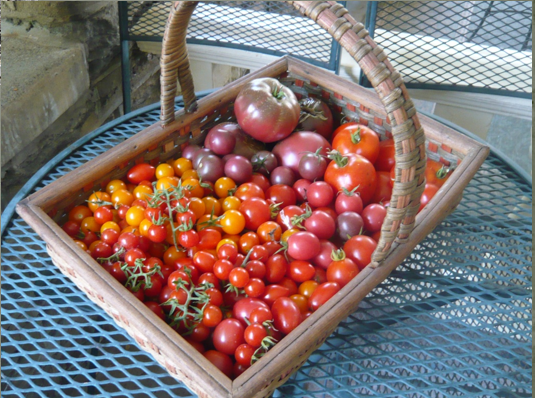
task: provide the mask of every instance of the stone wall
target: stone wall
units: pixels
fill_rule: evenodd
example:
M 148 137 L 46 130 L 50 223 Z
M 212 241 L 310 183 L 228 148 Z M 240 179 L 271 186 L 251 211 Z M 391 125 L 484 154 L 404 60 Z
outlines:
M 43 1 L 33 2 L 17 1 L 13 2 L 2 2 L 3 14 L 2 33 L 4 77 L 3 81 L 1 162 L 2 168 L 2 210 L 28 179 L 56 154 L 73 142 L 107 122 L 122 115 L 122 91 L 118 15 L 117 2 L 101 1 L 69 2 Z M 157 102 L 159 94 L 159 56 L 140 52 L 135 45 L 131 45 L 133 109 Z

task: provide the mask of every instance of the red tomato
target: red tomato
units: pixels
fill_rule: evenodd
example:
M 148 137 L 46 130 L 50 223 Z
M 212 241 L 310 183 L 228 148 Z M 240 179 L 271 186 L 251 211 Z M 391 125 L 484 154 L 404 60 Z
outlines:
M 270 187 L 266 192 L 266 199 L 268 203 L 273 204 L 277 204 L 281 203 L 280 208 L 282 209 L 288 206 L 295 205 L 297 200 L 295 192 L 292 187 L 287 185 L 279 184 Z
M 377 159 L 374 164 L 376 171 L 384 171 L 389 172 L 395 164 L 395 145 L 393 139 L 389 139 L 379 142 L 379 155 Z
M 236 191 L 234 195 L 243 202 L 244 201 L 251 198 L 256 197 L 263 199 L 265 199 L 265 194 L 261 187 L 256 184 L 250 182 L 246 182 L 248 183 L 241 184 Z
M 234 354 L 237 363 L 244 366 L 250 366 L 252 358 L 256 350 L 254 347 L 248 344 L 240 344 L 242 345 L 238 346 Z
M 149 164 L 145 163 L 141 163 L 132 167 L 127 174 L 127 178 L 130 183 L 134 184 L 138 184 L 144 180 L 153 181 L 155 174 L 155 167 Z
M 320 242 L 318 238 L 313 234 L 309 232 L 297 232 L 289 237 L 287 241 L 288 245 L 288 254 L 293 258 L 297 260 L 308 260 L 314 257 L 319 254 L 320 248 Z
M 264 199 L 259 198 L 255 197 L 255 198 L 248 199 L 242 202 L 239 208 L 239 210 L 245 218 L 245 228 L 251 230 L 256 231 L 261 224 L 270 220 L 271 218 L 271 213 L 269 205 Z
M 323 181 L 316 181 L 309 186 L 307 192 L 307 200 L 311 206 L 316 207 L 329 206 L 334 198 L 334 193 L 331 186 L 327 182 Z
M 371 256 L 377 245 L 377 243 L 371 238 L 367 236 L 363 235 L 356 235 L 351 238 L 344 244 L 343 249 L 347 256 L 354 261 L 359 268 L 361 270 L 368 265 L 371 261 Z
M 287 297 L 281 297 L 276 300 L 273 304 L 271 310 L 273 314 L 274 322 L 274 326 L 280 331 L 285 334 L 289 334 L 293 330 L 301 323 L 301 313 L 298 306 L 296 305 L 294 301 Z
M 265 279 L 270 283 L 277 283 L 281 281 L 285 276 L 288 264 L 286 258 L 281 254 L 273 254 L 268 260 L 266 264 L 266 272 Z
M 363 203 L 361 198 L 359 194 L 352 191 L 344 190 L 341 192 L 339 192 L 335 201 L 335 209 L 337 214 L 341 214 L 345 212 L 354 212 L 358 214 L 362 213 L 363 207 Z
M 392 188 L 390 174 L 389 172 L 381 171 L 376 172 L 377 181 L 377 185 L 373 196 L 371 200 L 372 203 L 381 203 L 390 199 L 392 195 Z
M 209 350 L 204 353 L 204 356 L 223 373 L 228 377 L 231 378 L 233 373 L 233 363 L 230 357 L 218 351 L 214 350 Z
M 326 275 L 328 282 L 336 282 L 342 287 L 349 283 L 359 272 L 359 268 L 350 258 L 346 258 L 345 253 L 341 252 L 335 252 L 334 255 L 335 260 L 330 264 L 326 271 Z
M 238 301 L 234 306 L 232 310 L 233 318 L 237 319 L 243 323 L 243 325 L 247 325 L 246 318 L 250 320 L 251 314 L 254 310 L 261 308 L 270 309 L 267 303 L 263 300 L 255 298 L 245 298 Z
M 380 204 L 372 203 L 364 208 L 362 212 L 362 218 L 364 223 L 364 227 L 367 232 L 373 233 L 381 230 L 382 225 L 386 214 L 386 208 Z
M 253 174 L 249 182 L 253 183 L 257 185 L 265 192 L 271 185 L 269 180 L 264 175 L 257 173 L 253 173 Z
M 313 278 L 315 274 L 315 269 L 313 265 L 306 261 L 296 260 L 290 263 L 287 271 L 287 275 L 294 281 L 298 283 L 304 282 Z
M 357 154 L 362 156 L 369 160 L 372 164 L 376 161 L 379 155 L 379 138 L 376 132 L 365 126 L 354 122 L 350 122 L 342 125 L 336 129 L 332 143 L 333 149 L 338 150 L 342 155 L 353 154 Z
M 299 120 L 300 112 L 300 106 L 294 93 L 288 88 L 280 83 L 277 79 L 271 78 L 260 78 L 252 81 L 245 86 L 240 92 L 234 103 L 234 110 L 238 123 L 242 129 L 254 138 L 262 142 L 273 142 L 281 140 L 290 135 L 297 125 Z
M 233 355 L 236 349 L 239 345 L 244 343 L 244 328 L 242 324 L 239 320 L 232 318 L 221 320 L 220 322 L 216 327 L 213 333 L 213 337 L 212 338 L 214 346 L 219 352 L 229 355 Z
M 245 341 L 250 345 L 256 348 L 260 347 L 262 340 L 267 336 L 267 332 L 264 326 L 260 323 L 251 323 L 245 330 L 244 335 Z
M 428 184 L 432 184 L 440 188 L 446 181 L 451 173 L 453 169 L 447 167 L 441 163 L 427 158 L 427 162 L 425 174 L 426 181 Z
M 290 290 L 286 287 L 277 284 L 273 284 L 266 286 L 265 292 L 262 298 L 263 301 L 269 305 L 272 305 L 275 301 L 277 299 L 281 297 L 290 297 Z
M 420 200 L 420 205 L 419 212 L 424 208 L 435 195 L 439 189 L 440 188 L 435 185 L 431 184 L 426 184 Z
M 340 285 L 335 282 L 326 282 L 321 284 L 317 287 L 309 298 L 309 308 L 313 311 L 315 311 L 324 304 L 340 290 Z
M 277 218 L 277 222 L 282 228 L 283 232 L 294 227 L 292 223 L 292 217 L 299 216 L 305 213 L 304 209 L 294 205 L 295 206 L 289 206 L 284 208 L 278 213 Z
M 312 233 L 318 237 L 318 239 L 330 239 L 334 235 L 336 227 L 335 221 L 329 214 L 324 211 L 318 210 L 314 210 L 311 215 L 311 216 L 306 219 L 304 223 L 306 230 Z
M 376 173 L 372 163 L 365 158 L 359 155 L 349 155 L 347 156 L 334 156 L 334 160 L 330 162 L 325 173 L 324 180 L 336 189 L 336 191 L 343 191 L 344 188 L 349 191 L 354 190 L 359 193 L 364 204 L 369 203 L 375 191 L 376 185 Z

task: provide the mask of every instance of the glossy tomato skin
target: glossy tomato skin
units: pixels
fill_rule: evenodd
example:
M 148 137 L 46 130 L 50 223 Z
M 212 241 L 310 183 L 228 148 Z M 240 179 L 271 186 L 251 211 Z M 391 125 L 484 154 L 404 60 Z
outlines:
M 336 282 L 342 287 L 349 283 L 359 272 L 359 268 L 352 260 L 348 258 L 343 259 L 338 261 L 333 261 L 329 266 L 326 273 L 327 280 L 330 282 Z
M 229 355 L 233 355 L 236 349 L 239 345 L 244 343 L 244 327 L 239 320 L 233 318 L 229 318 L 221 321 L 216 327 L 213 333 L 213 339 L 214 347 L 220 352 Z
M 368 265 L 371 261 L 371 256 L 377 245 L 376 241 L 369 237 L 364 235 L 355 235 L 344 244 L 343 249 L 346 254 L 348 258 L 352 259 L 359 268 L 361 270 Z
M 379 155 L 379 138 L 376 132 L 366 126 L 353 122 L 346 123 L 337 128 L 332 143 L 332 148 L 338 150 L 342 155 L 353 154 L 358 154 L 366 158 L 373 164 L 377 159 Z
M 424 208 L 435 195 L 437 193 L 439 189 L 440 188 L 433 184 L 426 183 L 425 188 L 422 194 L 420 201 L 420 207 L 418 211 L 419 212 Z
M 393 185 L 391 179 L 391 173 L 383 171 L 377 171 L 376 174 L 377 180 L 377 184 L 376 189 L 372 198 L 371 202 L 376 203 L 381 203 L 390 200 L 392 193 L 392 189 Z
M 272 152 L 276 157 L 279 165 L 290 167 L 295 173 L 299 174 L 299 162 L 306 152 L 315 152 L 321 148 L 320 154 L 326 157 L 331 148 L 330 143 L 323 137 L 317 133 L 306 131 L 302 131 L 294 133 L 284 140 L 276 144 Z
M 374 164 L 377 171 L 383 171 L 390 172 L 392 168 L 395 164 L 395 147 L 393 139 L 388 139 L 380 142 L 379 147 L 379 155 L 377 159 Z
M 330 162 L 325 173 L 324 180 L 336 189 L 337 193 L 345 188 L 349 191 L 355 190 L 360 196 L 364 204 L 369 203 L 376 189 L 376 172 L 373 164 L 363 157 L 359 155 L 346 155 L 347 163 L 343 166 L 339 166 L 335 160 Z
M 283 139 L 290 135 L 298 123 L 300 114 L 300 107 L 296 97 L 290 89 L 285 87 L 277 80 L 273 78 L 260 78 L 252 81 L 246 85 L 238 95 L 234 105 L 234 109 L 238 123 L 242 129 L 254 138 L 265 143 L 278 141 Z
M 267 202 L 271 204 L 276 204 L 281 203 L 279 208 L 295 205 L 297 200 L 295 192 L 293 188 L 287 185 L 279 184 L 277 185 L 273 185 L 265 192 Z
M 230 357 L 227 355 L 215 350 L 208 350 L 203 355 L 222 372 L 228 377 L 231 378 L 233 373 L 233 363 Z
M 265 308 L 269 309 L 269 307 L 264 300 L 259 299 L 255 298 L 245 298 L 240 300 L 234 305 L 233 312 L 233 317 L 238 320 L 244 325 L 247 325 L 245 318 L 249 319 L 251 315 L 252 311 L 253 311 L 259 308 Z
M 341 289 L 339 284 L 335 282 L 326 282 L 321 284 L 317 287 L 309 298 L 309 307 L 312 311 L 316 311 L 318 309 L 324 304 L 332 297 Z
M 319 254 L 320 250 L 320 242 L 318 238 L 314 234 L 304 231 L 306 232 L 298 232 L 290 236 L 287 241 L 288 245 L 288 254 L 293 258 L 297 260 L 308 260 L 314 257 Z
M 319 210 L 314 210 L 309 218 L 305 219 L 304 226 L 307 231 L 311 232 L 316 235 L 320 239 L 330 239 L 334 235 L 336 226 L 335 221 L 327 212 Z
M 141 163 L 132 167 L 127 174 L 127 178 L 130 183 L 134 184 L 138 184 L 144 180 L 153 181 L 155 174 L 155 167 L 149 164 L 145 163 Z
M 427 159 L 426 169 L 425 174 L 426 182 L 434 185 L 440 188 L 446 181 L 451 173 L 451 170 L 441 163 L 430 159 Z
M 271 308 L 272 313 L 274 318 L 274 326 L 280 331 L 285 334 L 289 334 L 293 330 L 301 323 L 301 315 L 300 311 L 298 307 L 293 300 L 287 297 L 281 297 L 276 300 L 273 304 Z
M 335 244 L 327 240 L 320 240 L 320 250 L 318 254 L 310 260 L 314 265 L 323 269 L 327 269 L 331 262 L 332 262 L 331 257 L 333 250 L 338 250 Z

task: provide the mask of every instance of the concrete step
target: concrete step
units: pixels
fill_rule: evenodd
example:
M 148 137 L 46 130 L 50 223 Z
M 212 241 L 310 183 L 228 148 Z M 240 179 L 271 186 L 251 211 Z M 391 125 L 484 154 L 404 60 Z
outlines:
M 30 38 L 22 38 L 15 35 L 2 35 L 4 74 L 3 79 L 3 94 L 1 99 L 2 113 L 1 128 L 2 126 L 1 165 L 3 166 L 35 139 L 60 116 L 75 103 L 89 87 L 89 78 L 86 58 L 82 44 L 65 44 L 59 45 Z

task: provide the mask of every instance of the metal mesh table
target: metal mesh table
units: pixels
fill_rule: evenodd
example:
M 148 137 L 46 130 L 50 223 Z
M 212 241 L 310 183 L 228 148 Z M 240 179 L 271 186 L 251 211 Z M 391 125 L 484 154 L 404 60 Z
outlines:
M 390 397 L 436 397 L 459 396 L 498 397 L 532 397 L 532 337 L 532 269 L 532 184 L 494 151 L 468 186 L 459 207 L 419 245 L 405 262 L 401 265 L 361 303 L 359 310 L 342 323 L 324 344 L 290 380 L 275 392 L 274 397 L 358 397 L 367 395 Z M 194 396 L 185 386 L 171 377 L 98 307 L 52 264 L 43 242 L 20 217 L 11 214 L 13 201 L 2 216 L 2 335 L 1 389 L 3 397 L 65 397 L 70 396 L 153 397 Z M 15 200 L 44 186 L 158 120 L 159 109 L 157 104 L 124 116 L 93 132 L 57 156 L 30 181 Z

